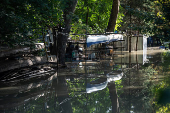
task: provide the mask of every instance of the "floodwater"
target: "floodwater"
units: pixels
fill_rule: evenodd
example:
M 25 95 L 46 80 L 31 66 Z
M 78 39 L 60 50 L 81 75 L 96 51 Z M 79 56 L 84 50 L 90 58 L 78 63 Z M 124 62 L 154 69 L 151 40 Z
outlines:
M 105 56 L 104 60 L 99 60 L 93 61 L 89 60 L 85 62 L 67 62 L 67 68 L 61 68 L 57 69 L 53 66 L 49 68 L 48 66 L 42 68 L 42 66 L 40 67 L 41 71 L 35 69 L 30 71 L 29 69 L 22 69 L 18 71 L 11 71 L 6 74 L 6 76 L 1 76 L 0 97 L 0 112 L 5 113 L 166 113 L 170 111 L 170 55 L 168 51 L 162 50 L 148 50 L 147 52 L 141 51 L 129 53 L 127 52 L 123 52 L 124 55 L 120 55 L 113 57 L 109 56 Z

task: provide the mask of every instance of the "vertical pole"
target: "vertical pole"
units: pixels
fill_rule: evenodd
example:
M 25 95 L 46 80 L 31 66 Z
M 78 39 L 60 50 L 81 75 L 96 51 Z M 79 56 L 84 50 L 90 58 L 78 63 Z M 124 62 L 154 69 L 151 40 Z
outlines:
M 112 56 L 113 58 L 112 59 L 114 60 L 114 40 L 113 43 L 113 52 Z
M 57 73 L 58 71 L 58 62 L 59 64 L 58 55 L 58 34 L 57 36 L 58 32 L 56 35 L 56 30 L 54 30 L 55 32 L 56 39 L 57 43 L 56 41 L 57 47 L 57 53 L 56 51 L 57 55 L 56 58 L 57 56 Z M 58 77 L 58 72 L 57 75 Z M 57 31 L 58 31 L 58 30 L 57 29 Z
M 138 40 L 139 35 L 139 31 L 138 29 L 138 34 L 136 44 L 136 50 L 137 52 Z
M 86 56 L 87 52 L 86 54 L 87 50 L 87 30 L 88 20 L 88 16 L 89 10 L 87 5 L 87 9 L 86 20 L 86 42 L 85 49 L 86 47 L 85 52 L 85 58 L 86 60 Z M 88 4 L 88 1 L 87 2 Z M 86 62 L 85 63 L 86 65 Z
M 44 28 L 42 28 L 42 37 L 43 35 L 44 44 L 46 55 L 47 60 L 48 62 L 48 57 L 47 53 L 46 44 L 44 33 Z
M 122 68 L 122 41 L 121 43 L 121 70 Z
M 137 70 L 137 72 L 139 68 L 138 64 L 138 60 L 137 53 L 136 54 L 136 58 Z
M 131 10 L 130 13 L 130 33 L 129 37 L 130 35 L 129 40 L 129 54 L 131 51 L 131 37 L 132 39 L 131 32 Z M 131 8 L 131 0 L 130 2 L 130 10 Z
M 129 112 L 130 113 L 131 107 L 131 91 L 129 87 Z M 131 68 L 131 53 L 129 53 L 129 68 Z M 130 84 L 131 80 L 131 70 L 129 70 L 129 86 L 132 84 Z
M 107 50 L 106 46 L 108 45 L 105 45 L 105 59 L 106 61 Z M 105 44 L 107 44 L 106 42 Z

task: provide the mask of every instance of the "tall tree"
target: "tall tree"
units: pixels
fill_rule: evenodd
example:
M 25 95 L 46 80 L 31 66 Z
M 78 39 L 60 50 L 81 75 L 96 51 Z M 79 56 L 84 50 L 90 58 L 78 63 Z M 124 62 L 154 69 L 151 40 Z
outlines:
M 77 4 L 77 0 L 66 0 L 68 1 L 63 1 L 66 6 L 63 11 L 64 25 L 65 26 L 61 26 L 65 29 L 62 30 L 60 26 L 59 31 L 57 38 L 58 36 L 57 44 L 58 48 L 59 62 L 61 64 L 65 65 L 65 52 L 67 40 L 70 32 L 71 27 L 71 23 L 73 16 L 73 14 L 75 10 Z
M 39 29 L 44 28 L 55 26 L 56 26 L 59 19 L 60 16 L 61 18 L 62 11 L 61 13 L 61 8 L 56 8 L 59 4 L 60 3 L 59 1 L 49 0 L 33 0 L 35 1 L 29 0 L 24 0 L 26 1 L 18 0 L 11 0 L 5 1 L 7 0 L 2 0 L 0 6 L 1 10 L 0 12 L 1 16 L 0 23 L 1 24 L 0 29 L 0 36 L 2 43 L 7 44 L 11 46 L 14 46 L 15 44 L 19 44 L 22 42 L 30 42 L 29 40 L 33 38 L 36 38 L 39 36 L 37 35 L 42 35 L 42 30 Z M 35 34 L 35 28 L 38 32 L 36 37 L 34 36 L 30 37 L 27 35 L 29 31 L 34 32 L 33 34 Z
M 113 32 L 115 28 L 116 22 L 118 16 L 119 10 L 120 1 L 118 0 L 113 0 L 112 8 L 109 21 L 107 28 L 107 32 Z
M 87 31 L 89 34 L 92 31 L 100 33 L 102 33 L 106 30 L 105 29 L 107 26 L 109 19 L 112 6 L 112 0 L 79 0 L 76 9 L 75 13 L 80 20 L 81 20 L 83 24 L 87 25 Z M 92 29 L 88 29 L 89 27 Z M 76 23 L 77 25 L 77 22 Z

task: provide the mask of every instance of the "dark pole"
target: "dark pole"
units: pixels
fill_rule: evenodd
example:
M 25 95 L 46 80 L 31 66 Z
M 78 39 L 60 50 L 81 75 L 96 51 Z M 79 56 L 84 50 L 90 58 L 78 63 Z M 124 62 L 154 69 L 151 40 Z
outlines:
M 138 48 L 138 46 L 137 48 L 138 44 L 138 39 L 139 35 L 139 31 L 138 29 L 138 34 L 136 42 L 136 52 Z
M 129 40 L 129 52 L 131 52 L 131 37 L 132 39 L 131 34 L 131 10 L 130 13 L 130 33 L 129 37 L 130 35 Z M 131 9 L 131 0 L 130 2 L 130 11 Z

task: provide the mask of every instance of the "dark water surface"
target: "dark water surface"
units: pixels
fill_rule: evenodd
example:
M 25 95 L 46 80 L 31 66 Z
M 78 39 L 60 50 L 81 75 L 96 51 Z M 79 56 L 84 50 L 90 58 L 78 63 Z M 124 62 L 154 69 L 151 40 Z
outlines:
M 40 66 L 41 71 L 37 70 L 22 69 L 19 71 L 13 71 L 6 73 L 1 77 L 0 96 L 0 112 L 5 113 L 168 113 L 170 110 L 170 57 L 169 52 L 160 50 L 150 50 L 146 52 L 141 51 L 135 52 L 130 53 L 124 51 L 124 55 L 115 57 L 106 56 L 105 60 L 96 61 L 76 62 L 68 62 L 67 65 L 69 67 L 62 69 L 56 69 L 55 66 L 50 68 Z

